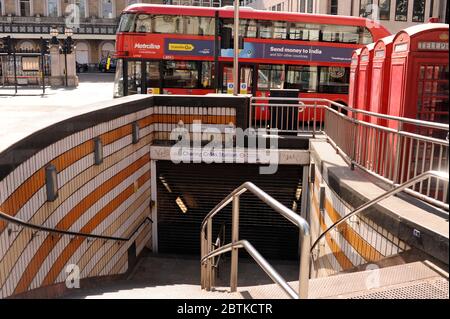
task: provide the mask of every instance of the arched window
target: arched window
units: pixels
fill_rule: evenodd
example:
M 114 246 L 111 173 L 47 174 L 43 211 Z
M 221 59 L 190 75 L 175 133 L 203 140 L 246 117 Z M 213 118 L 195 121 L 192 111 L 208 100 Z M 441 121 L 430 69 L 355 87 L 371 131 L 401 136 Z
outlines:
M 105 42 L 101 47 L 101 58 L 105 58 L 109 56 L 113 56 L 115 52 L 115 47 L 113 43 L 109 42 Z
M 85 42 L 78 42 L 76 46 L 76 62 L 80 63 L 81 64 L 85 64 L 89 63 L 89 47 L 87 43 Z

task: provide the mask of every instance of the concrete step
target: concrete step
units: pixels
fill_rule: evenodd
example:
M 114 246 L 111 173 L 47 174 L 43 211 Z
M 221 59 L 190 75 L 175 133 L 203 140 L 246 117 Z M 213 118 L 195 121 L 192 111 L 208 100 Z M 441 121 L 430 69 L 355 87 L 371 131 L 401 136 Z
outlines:
M 129 276 L 128 280 L 108 283 L 93 289 L 77 291 L 65 298 L 107 299 L 284 299 L 289 298 L 277 285 L 268 280 L 266 275 L 260 272 L 256 265 L 245 261 L 239 264 L 239 287 L 236 293 L 229 293 L 228 278 L 223 275 L 217 281 L 220 286 L 215 288 L 210 292 L 201 289 L 199 285 L 198 261 L 193 259 L 149 257 L 144 259 Z M 449 299 L 448 274 L 428 261 L 420 261 L 377 269 L 335 275 L 330 277 L 311 279 L 309 283 L 309 298 L 313 299 L 332 298 L 362 298 L 381 299 L 385 298 L 420 299 L 424 298 L 443 299 Z M 282 264 L 277 266 L 283 272 L 291 274 L 287 278 L 294 278 L 298 275 L 290 264 Z M 298 281 L 292 280 L 288 282 L 294 290 L 298 291 Z M 223 273 L 229 272 L 229 267 L 223 267 Z

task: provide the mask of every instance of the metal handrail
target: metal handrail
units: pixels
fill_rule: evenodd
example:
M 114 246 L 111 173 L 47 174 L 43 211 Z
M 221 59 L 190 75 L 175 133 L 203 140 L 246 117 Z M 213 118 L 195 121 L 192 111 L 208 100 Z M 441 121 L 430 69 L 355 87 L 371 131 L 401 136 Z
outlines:
M 220 230 L 215 243 L 214 242 L 214 247 L 216 247 L 216 249 L 222 247 L 224 242 L 225 242 L 225 223 L 223 223 Z M 220 259 L 220 255 L 213 267 L 217 269 L 219 268 Z M 222 240 L 221 238 L 222 236 Z
M 305 235 L 309 235 L 309 224 L 300 216 L 285 206 L 268 194 L 251 182 L 245 182 L 240 186 L 233 191 L 223 200 L 212 209 L 204 219 L 201 225 L 201 230 L 204 231 L 207 221 L 214 216 L 231 202 L 233 201 L 233 197 L 238 196 L 248 191 L 252 193 L 265 203 L 291 222 L 298 227 L 303 231 Z
M 74 236 L 89 238 L 100 239 L 105 240 L 120 241 L 125 242 L 130 240 L 134 235 L 142 226 L 142 225 L 148 221 L 153 222 L 148 216 L 142 222 L 129 237 L 117 237 L 92 234 L 62 230 L 57 229 L 35 224 L 29 223 L 17 218 L 4 213 L 0 211 L 0 220 L 4 220 L 7 222 L 11 223 L 27 228 L 33 229 L 38 231 L 42 231 L 54 234 Z
M 422 166 L 422 172 L 425 171 L 425 164 L 429 170 L 446 170 L 440 165 L 448 165 L 448 139 L 439 138 L 421 135 L 404 129 L 406 125 L 415 125 L 418 129 L 437 130 L 448 135 L 449 128 L 447 124 L 431 122 L 376 113 L 352 108 L 327 99 L 314 98 L 253 97 L 251 100 L 250 115 L 253 108 L 260 106 L 287 108 L 285 119 L 289 119 L 290 110 L 297 106 L 293 104 L 284 104 L 290 102 L 303 103 L 302 107 L 307 115 L 316 118 L 316 111 L 320 109 L 324 113 L 316 127 L 317 121 L 313 121 L 312 128 L 309 121 L 296 122 L 292 120 L 283 122 L 283 112 L 281 112 L 282 125 L 278 129 L 287 132 L 299 132 L 312 133 L 313 138 L 319 133 L 324 133 L 328 141 L 351 167 L 353 169 L 357 167 L 385 183 L 394 187 L 410 178 L 412 158 L 416 160 L 413 176 L 416 175 L 416 168 Z M 447 183 L 443 186 L 444 193 L 440 193 L 438 188 L 430 190 L 430 184 L 420 184 L 419 189 L 404 189 L 407 194 L 448 212 L 449 206 L 446 199 Z M 384 126 L 361 119 L 358 113 L 387 121 L 396 121 L 396 128 Z M 257 122 L 253 123 L 254 118 L 252 114 L 249 119 L 249 126 L 271 126 L 274 120 L 266 118 L 261 120 L 263 124 Z M 402 147 L 397 147 L 394 154 L 388 155 L 388 147 L 392 147 L 396 143 Z M 326 121 L 329 115 L 338 116 L 336 123 Z M 426 163 L 426 152 L 430 152 L 432 157 Z M 335 130 L 340 128 L 348 129 L 342 134 Z M 347 110 L 351 115 L 343 114 L 342 110 Z M 342 139 L 345 134 L 351 135 L 350 138 Z M 363 139 L 367 139 L 369 145 L 364 145 Z M 310 113 L 314 109 L 314 116 Z M 274 125 L 278 125 L 276 119 Z M 432 149 L 427 151 L 427 147 Z
M 227 244 L 213 251 L 201 259 L 201 264 L 204 264 L 209 259 L 223 254 L 230 251 L 234 248 L 245 248 L 248 253 L 252 257 L 271 279 L 283 289 L 291 298 L 295 299 L 299 299 L 299 295 L 295 291 L 283 278 L 267 261 L 254 247 L 251 243 L 246 240 L 241 240 L 234 243 Z
M 449 128 L 447 124 L 426 121 L 395 116 L 377 113 L 359 109 L 357 109 L 335 102 L 328 99 L 318 98 L 294 98 L 274 97 L 269 97 L 252 97 L 251 100 L 254 101 L 258 100 L 283 101 L 289 101 L 312 102 L 319 102 L 328 103 L 337 106 L 350 112 L 373 116 L 383 119 L 394 120 L 408 124 L 414 124 L 425 127 L 432 128 L 440 129 L 444 129 L 448 130 Z M 269 106 L 278 105 L 278 104 L 268 103 L 265 105 Z M 322 107 L 328 108 L 329 107 L 323 104 Z M 288 106 L 296 106 L 291 104 Z
M 327 234 L 348 219 L 353 216 L 360 213 L 366 209 L 389 197 L 390 197 L 423 180 L 433 177 L 444 180 L 448 182 L 449 180 L 448 173 L 444 172 L 434 171 L 427 171 L 417 176 L 402 184 L 397 186 L 391 190 L 386 192 L 379 196 L 367 202 L 348 214 L 344 216 L 334 223 L 318 237 L 310 248 L 310 252 L 312 253 L 314 249 L 321 239 Z
M 210 255 L 212 251 L 212 218 L 225 207 L 233 201 L 232 218 L 232 244 L 235 245 L 239 240 L 239 196 L 247 191 L 249 191 L 266 204 L 299 228 L 300 261 L 299 272 L 299 298 L 307 298 L 308 292 L 309 270 L 310 227 L 306 220 L 285 206 L 255 185 L 250 182 L 246 182 L 234 190 L 208 213 L 201 225 L 201 261 L 206 256 Z M 201 266 L 202 288 L 211 289 L 211 283 L 214 281 L 212 271 L 212 266 L 210 260 L 206 258 L 206 266 L 202 261 Z M 231 263 L 231 277 L 230 281 L 231 291 L 236 291 L 237 283 L 237 262 L 238 258 L 237 249 L 240 247 L 231 247 L 232 252 Z

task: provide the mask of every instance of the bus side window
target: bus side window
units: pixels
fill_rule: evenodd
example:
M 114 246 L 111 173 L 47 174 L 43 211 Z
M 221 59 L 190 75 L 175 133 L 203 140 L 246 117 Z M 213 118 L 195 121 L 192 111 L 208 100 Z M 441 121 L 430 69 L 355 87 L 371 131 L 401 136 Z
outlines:
M 342 67 L 329 67 L 321 66 L 320 71 L 319 92 L 324 93 L 348 94 L 349 82 L 350 69 Z
M 149 88 L 159 88 L 160 86 L 160 75 L 159 62 L 155 61 L 147 61 L 146 68 L 146 87 Z
M 286 85 L 288 89 L 298 89 L 302 92 L 312 93 L 313 92 L 317 92 L 318 80 L 318 71 L 316 66 L 299 66 L 289 65 L 287 73 Z
M 278 65 L 260 64 L 258 71 L 258 87 L 257 85 L 258 90 L 281 89 L 283 89 L 284 85 L 285 77 L 284 65 Z
M 141 88 L 142 90 L 141 76 L 142 72 L 141 67 L 141 61 L 128 61 L 128 94 L 131 95 L 136 94 L 140 94 L 142 93 Z
M 163 75 L 164 83 L 164 87 L 169 88 L 183 88 L 190 89 L 197 88 L 198 76 L 198 65 L 196 61 L 164 61 L 164 71 Z
M 201 88 L 206 89 L 212 88 L 214 81 L 215 72 L 214 71 L 214 63 L 212 62 L 200 62 L 201 64 Z

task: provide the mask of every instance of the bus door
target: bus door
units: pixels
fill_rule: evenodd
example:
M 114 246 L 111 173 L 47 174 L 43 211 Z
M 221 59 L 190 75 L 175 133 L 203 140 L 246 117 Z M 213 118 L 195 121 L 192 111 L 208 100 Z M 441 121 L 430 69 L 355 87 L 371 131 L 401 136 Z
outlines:
M 255 64 L 240 64 L 239 68 L 240 78 L 239 84 L 239 88 L 238 92 L 241 94 L 251 94 L 255 95 L 256 91 L 256 83 L 255 76 L 256 78 L 255 68 Z M 221 68 L 222 86 L 222 93 L 227 93 L 232 94 L 233 92 L 234 79 L 233 78 L 233 65 L 230 63 L 224 63 Z

